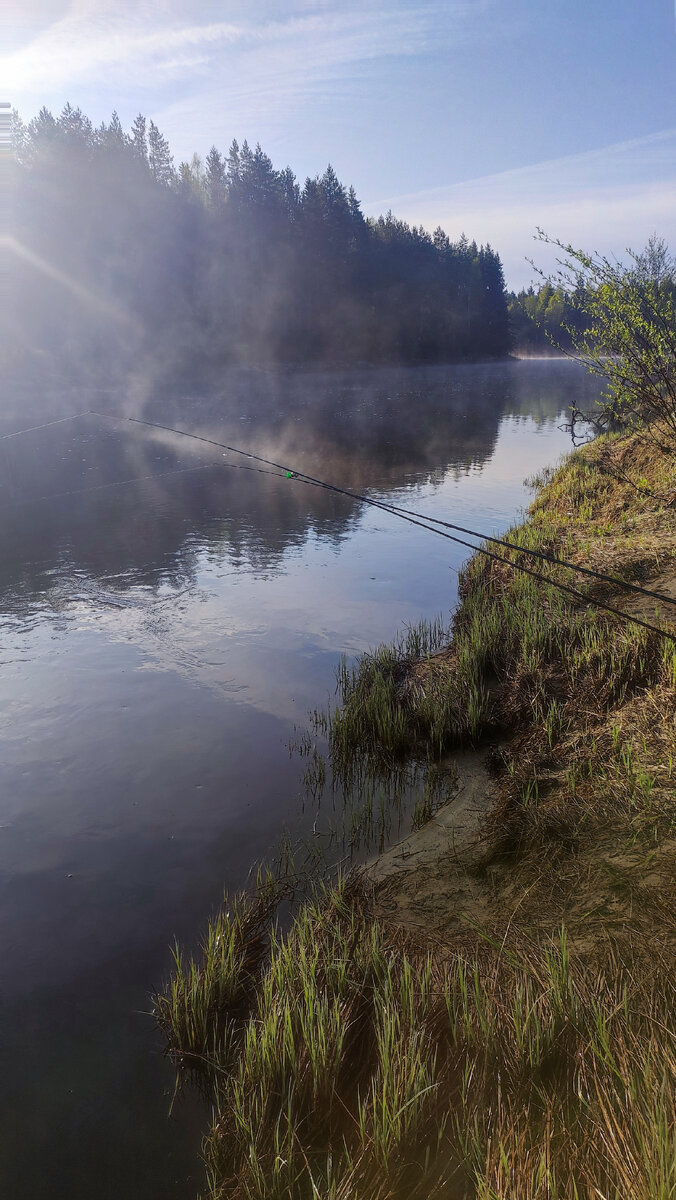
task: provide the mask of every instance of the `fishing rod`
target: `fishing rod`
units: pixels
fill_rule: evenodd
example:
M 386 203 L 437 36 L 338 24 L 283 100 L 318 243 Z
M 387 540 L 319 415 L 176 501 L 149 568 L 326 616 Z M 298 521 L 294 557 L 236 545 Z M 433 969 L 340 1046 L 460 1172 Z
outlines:
M 652 624 L 587 595 L 575 588 L 542 575 L 523 564 L 496 554 L 485 547 L 473 544 L 424 522 L 430 520 L 436 525 L 444 525 L 465 532 L 474 537 L 499 543 L 518 553 L 530 555 L 575 571 L 580 569 L 577 565 L 497 538 L 485 538 L 483 534 L 417 513 L 339 486 L 294 469 L 261 455 L 188 431 L 140 418 L 89 410 L 90 414 L 106 419 L 122 421 L 154 428 L 188 438 L 261 462 L 282 472 L 285 478 L 290 478 L 340 494 L 391 513 L 411 523 L 468 548 L 570 595 L 583 602 L 588 608 L 593 607 L 609 612 L 627 622 L 638 625 L 676 644 L 676 636 Z M 583 567 L 583 573 L 659 601 L 676 604 L 676 600 Z
M 431 523 L 455 530 L 533 557 L 557 566 L 561 566 L 644 597 L 650 598 L 676 607 L 676 598 L 631 583 L 621 579 L 568 561 L 535 549 L 524 547 L 492 535 L 480 534 L 470 529 L 425 514 L 425 519 Z M 418 515 L 410 510 L 391 504 L 392 510 L 413 515 Z

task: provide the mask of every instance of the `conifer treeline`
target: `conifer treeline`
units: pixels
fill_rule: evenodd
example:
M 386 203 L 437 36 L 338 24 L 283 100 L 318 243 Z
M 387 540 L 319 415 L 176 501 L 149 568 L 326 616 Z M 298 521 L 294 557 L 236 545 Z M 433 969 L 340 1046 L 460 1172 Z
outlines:
M 116 356 L 158 352 L 222 362 L 396 362 L 443 361 L 504 355 L 510 344 L 502 267 L 497 253 L 464 238 L 452 243 L 440 227 L 431 235 L 391 215 L 365 220 L 355 192 L 340 182 L 331 166 L 301 187 L 290 168 L 277 171 L 263 149 L 233 142 L 226 156 L 213 147 L 203 164 L 197 156 L 175 169 L 169 145 L 154 123 L 139 115 L 127 134 L 116 115 L 96 129 L 82 112 L 67 105 L 58 119 L 45 109 L 26 126 L 14 116 L 15 171 L 13 237 L 30 251 L 32 260 L 16 255 L 14 321 L 18 336 L 51 353 L 91 349 L 105 362 L 113 343 Z

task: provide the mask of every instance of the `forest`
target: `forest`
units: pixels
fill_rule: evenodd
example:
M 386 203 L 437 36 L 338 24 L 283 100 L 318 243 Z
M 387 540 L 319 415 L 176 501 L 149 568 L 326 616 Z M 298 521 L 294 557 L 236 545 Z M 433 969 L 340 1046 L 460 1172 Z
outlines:
M 511 347 L 517 354 L 528 356 L 555 355 L 573 351 L 578 338 L 584 334 L 588 326 L 586 307 L 588 300 L 581 280 L 570 291 L 547 280 L 537 289 L 531 286 L 518 292 L 508 292 L 507 301 Z
M 502 358 L 510 349 L 510 334 L 502 266 L 497 252 L 463 236 L 453 243 L 440 227 L 431 235 L 391 214 L 365 219 L 355 190 L 342 184 L 332 167 L 301 185 L 290 168 L 278 170 L 261 147 L 233 141 L 226 154 L 213 147 L 203 162 L 197 155 L 176 167 L 168 142 L 154 123 L 139 115 L 127 133 L 116 114 L 96 128 L 84 113 L 67 105 L 57 118 L 45 108 L 27 125 L 13 113 L 9 250 L 12 303 L 5 326 L 4 357 L 20 364 L 43 362 L 93 374 L 152 361 L 172 370 L 194 371 L 196 365 L 295 363 L 420 363 Z

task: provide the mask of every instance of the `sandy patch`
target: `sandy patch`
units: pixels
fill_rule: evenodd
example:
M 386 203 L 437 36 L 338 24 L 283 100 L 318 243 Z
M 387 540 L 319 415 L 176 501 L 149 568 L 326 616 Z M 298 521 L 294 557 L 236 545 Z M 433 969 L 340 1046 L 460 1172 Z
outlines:
M 377 915 L 412 929 L 440 935 L 468 919 L 480 922 L 487 912 L 491 889 L 484 878 L 477 878 L 477 869 L 486 857 L 486 842 L 483 834 L 484 820 L 497 798 L 497 785 L 485 766 L 486 752 L 470 751 L 453 755 L 450 760 L 457 772 L 457 789 L 452 799 L 446 803 L 424 827 L 412 833 L 367 865 L 366 873 L 375 890 Z

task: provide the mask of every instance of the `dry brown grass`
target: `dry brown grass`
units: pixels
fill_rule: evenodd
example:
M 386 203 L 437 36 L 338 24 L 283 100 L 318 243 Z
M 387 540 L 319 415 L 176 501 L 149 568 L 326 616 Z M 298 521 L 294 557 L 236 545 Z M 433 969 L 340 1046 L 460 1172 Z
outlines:
M 603 437 L 571 457 L 562 469 L 543 487 L 531 508 L 529 516 L 531 525 L 546 532 L 560 556 L 577 563 L 639 583 L 645 583 L 676 560 L 676 483 L 672 461 L 659 453 L 654 446 L 635 437 Z

